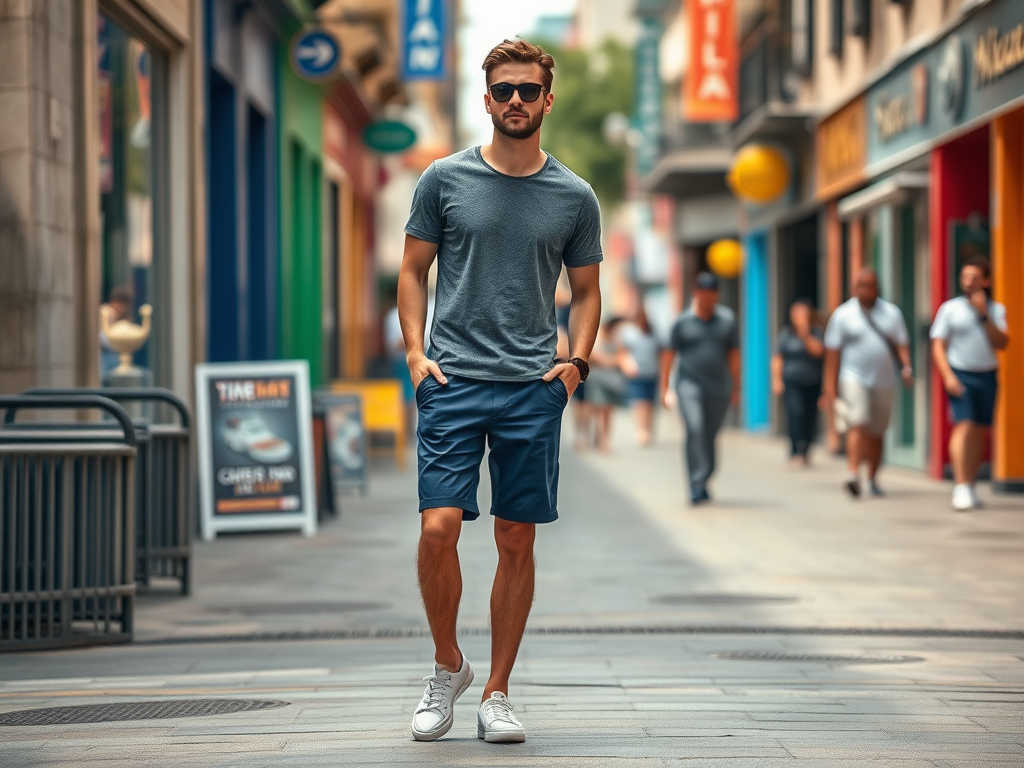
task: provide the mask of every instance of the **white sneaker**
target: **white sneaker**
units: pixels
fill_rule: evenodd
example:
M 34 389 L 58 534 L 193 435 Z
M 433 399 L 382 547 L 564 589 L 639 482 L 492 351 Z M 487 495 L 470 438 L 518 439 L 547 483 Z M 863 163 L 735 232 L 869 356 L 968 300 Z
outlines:
M 452 673 L 435 664 L 434 675 L 423 678 L 427 685 L 424 695 L 415 712 L 412 722 L 412 734 L 416 741 L 433 741 L 445 735 L 450 729 L 453 723 L 454 705 L 458 698 L 466 691 L 473 681 L 474 675 L 468 660 L 463 656 L 461 669 L 457 673 Z
M 977 495 L 976 489 L 974 485 L 969 485 L 970 492 L 972 497 L 975 508 L 982 508 L 986 505 L 981 498 Z
M 524 742 L 526 738 L 525 729 L 515 715 L 512 707 L 505 694 L 495 691 L 490 697 L 481 704 L 477 714 L 478 727 L 477 732 L 478 738 L 482 739 L 489 743 L 509 743 Z
M 967 511 L 975 508 L 976 506 L 974 495 L 970 486 L 966 484 L 958 484 L 954 486 L 952 496 L 952 506 L 955 511 Z

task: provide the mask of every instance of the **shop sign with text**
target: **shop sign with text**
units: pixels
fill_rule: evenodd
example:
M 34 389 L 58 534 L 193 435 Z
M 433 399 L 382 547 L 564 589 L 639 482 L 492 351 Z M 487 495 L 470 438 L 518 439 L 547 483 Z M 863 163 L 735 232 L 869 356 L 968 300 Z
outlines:
M 686 5 L 689 15 L 690 42 L 689 67 L 684 82 L 683 116 L 690 122 L 732 122 L 738 117 L 738 40 L 736 26 L 736 0 L 690 0 Z
M 816 189 L 818 199 L 827 199 L 850 189 L 863 179 L 866 162 L 866 146 L 867 118 L 864 98 L 860 97 L 824 120 L 818 125 L 816 147 L 817 157 L 816 165 L 817 171 Z
M 943 38 L 903 63 L 877 82 L 867 93 L 870 122 L 867 165 L 890 162 L 894 155 L 905 157 L 924 152 L 945 134 L 973 121 L 993 117 L 1014 103 L 1024 100 L 1024 3 L 1013 0 L 996 0 L 979 9 Z

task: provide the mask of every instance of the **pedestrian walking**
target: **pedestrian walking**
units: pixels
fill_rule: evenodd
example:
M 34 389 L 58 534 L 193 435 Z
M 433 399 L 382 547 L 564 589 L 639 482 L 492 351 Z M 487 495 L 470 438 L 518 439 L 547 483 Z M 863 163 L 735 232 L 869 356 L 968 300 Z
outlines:
M 620 368 L 627 378 L 627 398 L 635 414 L 637 443 L 641 446 L 648 446 L 652 443 L 656 395 L 659 385 L 660 359 L 661 347 L 650 326 L 642 302 L 638 308 L 633 321 L 622 325 L 618 335 Z
M 627 379 L 619 367 L 618 346 L 618 332 L 622 319 L 618 317 L 611 317 L 601 325 L 596 343 L 590 357 L 590 376 L 586 385 L 586 400 L 591 416 L 594 428 L 593 441 L 599 451 L 606 453 L 610 451 L 610 438 L 613 409 L 626 403 Z
M 718 304 L 719 288 L 718 279 L 708 271 L 696 275 L 692 305 L 678 317 L 671 331 L 668 350 L 663 354 L 662 383 L 667 409 L 676 401 L 685 427 L 684 458 L 690 486 L 691 504 L 696 505 L 709 501 L 708 482 L 716 468 L 716 438 L 730 405 L 737 408 L 739 401 L 740 372 L 738 330 L 733 311 Z M 668 382 L 673 354 L 675 358 L 675 394 L 669 389 Z
M 780 330 L 771 369 L 773 394 L 784 398 L 790 444 L 790 462 L 797 465 L 808 467 L 810 447 L 816 433 L 818 404 L 821 395 L 824 349 L 822 328 L 812 324 L 812 305 L 808 299 L 798 299 L 789 308 L 789 323 Z
M 913 382 L 913 370 L 911 366 L 906 323 L 898 306 L 879 298 L 878 276 L 873 269 L 865 268 L 858 273 L 855 284 L 855 295 L 836 309 L 827 325 L 824 338 L 825 352 L 824 388 L 826 397 L 833 405 L 837 431 L 846 434 L 848 474 L 844 487 L 854 499 L 861 495 L 860 467 L 866 463 L 869 492 L 874 496 L 884 495 L 877 481 L 877 474 L 882 460 L 884 435 L 889 424 L 898 377 L 909 387 Z
M 495 46 L 484 59 L 487 89 L 483 103 L 494 125 L 492 142 L 434 162 L 422 175 L 414 195 L 399 280 L 400 316 L 418 408 L 418 478 L 421 533 L 418 550 L 419 584 L 433 640 L 435 664 L 411 723 L 415 740 L 437 740 L 451 729 L 455 702 L 473 682 L 473 669 L 460 649 L 455 627 L 463 587 L 457 547 L 462 523 L 479 517 L 477 493 L 481 460 L 487 447 L 498 564 L 490 598 L 491 667 L 477 715 L 477 736 L 489 742 L 522 742 L 527 736 L 508 699 L 510 677 L 533 600 L 535 525 L 556 521 L 559 441 L 563 409 L 579 382 L 585 379 L 601 313 L 599 263 L 602 259 L 599 204 L 590 186 L 541 149 L 539 128 L 552 107 L 553 58 L 538 47 L 520 39 Z M 564 264 L 571 292 L 568 362 L 556 359 L 555 289 Z M 426 350 L 423 345 L 429 269 L 437 258 L 435 309 Z
M 998 384 L 998 363 L 995 352 L 1007 348 L 1009 343 L 1005 306 L 990 299 L 991 274 L 988 258 L 976 257 L 966 261 L 960 272 L 960 284 L 963 295 L 944 302 L 938 309 L 931 330 L 933 360 L 947 392 L 955 424 L 948 444 L 955 484 L 952 495 L 952 505 L 955 510 L 966 511 L 982 505 L 974 488 L 983 455 L 985 430 L 991 426 Z

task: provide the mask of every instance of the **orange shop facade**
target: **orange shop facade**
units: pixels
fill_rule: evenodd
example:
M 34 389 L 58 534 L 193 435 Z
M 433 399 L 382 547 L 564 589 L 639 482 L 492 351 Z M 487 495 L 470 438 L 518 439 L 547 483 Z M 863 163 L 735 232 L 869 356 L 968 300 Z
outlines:
M 948 440 L 951 423 L 946 393 L 931 364 L 928 331 L 938 305 L 957 294 L 959 265 L 972 255 L 987 255 L 993 263 L 993 299 L 1006 304 L 1012 344 L 1000 357 L 1000 392 L 991 443 L 990 466 L 995 489 L 1024 493 L 1024 377 L 1024 49 L 1024 6 L 1012 0 L 996 0 L 965 16 L 963 21 L 874 81 L 864 92 L 819 122 L 817 133 L 817 197 L 824 207 L 827 296 L 832 309 L 849 295 L 853 275 L 863 266 L 873 266 L 879 273 L 883 296 L 902 307 L 909 331 L 917 383 L 898 397 L 885 449 L 891 462 L 925 470 L 936 479 L 948 473 Z

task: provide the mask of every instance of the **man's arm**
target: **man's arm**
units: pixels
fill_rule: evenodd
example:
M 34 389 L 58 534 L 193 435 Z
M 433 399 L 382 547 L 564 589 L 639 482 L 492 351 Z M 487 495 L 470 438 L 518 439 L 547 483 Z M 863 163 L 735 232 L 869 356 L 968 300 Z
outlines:
M 898 354 L 902 365 L 902 369 L 900 373 L 901 378 L 906 386 L 912 386 L 914 377 L 911 356 L 908 344 L 900 344 L 897 348 Z
M 728 351 L 728 362 L 733 384 L 730 400 L 733 407 L 738 407 L 740 402 L 740 352 L 738 348 L 734 347 Z
M 997 350 L 1003 350 L 1007 348 L 1010 340 L 1008 333 L 999 328 L 990 313 L 984 324 L 985 331 L 988 338 L 993 347 Z
M 675 351 L 671 349 L 667 349 L 662 351 L 660 358 L 660 401 L 666 409 L 671 409 L 675 403 L 674 395 L 671 391 L 669 386 L 670 382 L 672 366 L 676 355 Z
M 949 364 L 947 355 L 948 339 L 935 336 L 932 340 L 932 358 L 946 390 L 951 396 L 958 397 L 964 393 L 964 386 L 953 372 Z
M 840 365 L 840 350 L 826 347 L 824 362 L 823 385 L 823 393 L 830 402 L 835 400 L 838 395 L 838 377 Z
M 399 317 L 406 348 L 406 357 L 414 387 L 418 386 L 427 375 L 433 375 L 439 383 L 446 384 L 447 380 L 436 363 L 426 358 L 424 347 L 424 339 L 428 301 L 427 280 L 430 268 L 437 254 L 438 245 L 406 234 L 404 254 L 398 281 L 398 303 Z
M 569 350 L 570 358 L 578 357 L 585 360 L 589 359 L 595 343 L 600 323 L 601 308 L 600 277 L 600 264 L 593 264 L 582 267 L 568 268 L 566 270 L 571 292 L 571 299 L 569 319 Z M 551 381 L 556 377 L 562 378 L 570 397 L 580 382 L 579 372 L 575 365 L 564 363 L 555 366 L 543 377 L 545 381 Z

